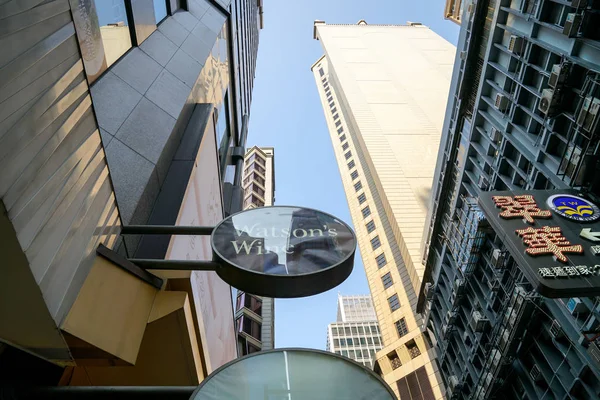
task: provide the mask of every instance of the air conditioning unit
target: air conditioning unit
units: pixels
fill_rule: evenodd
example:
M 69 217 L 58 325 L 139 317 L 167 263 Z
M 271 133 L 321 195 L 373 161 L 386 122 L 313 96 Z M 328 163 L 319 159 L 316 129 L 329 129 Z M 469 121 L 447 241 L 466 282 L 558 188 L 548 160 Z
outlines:
M 486 190 L 489 188 L 489 184 L 485 176 L 481 175 L 479 177 L 478 185 L 481 190 Z
M 538 105 L 538 109 L 542 112 L 548 116 L 551 116 L 556 110 L 558 106 L 558 97 L 560 96 L 555 96 L 555 91 L 552 89 L 543 89 L 541 98 Z
M 434 294 L 435 288 L 434 284 L 430 282 L 427 282 L 425 285 L 424 290 L 424 294 L 427 300 L 431 300 L 432 299 Z
M 510 326 L 515 326 L 516 322 L 517 324 L 518 314 L 518 310 L 516 309 L 514 309 L 509 316 L 509 322 Z
M 491 358 L 493 367 L 497 367 L 499 365 L 501 358 L 501 353 L 498 349 L 494 349 L 491 351 L 490 358 Z
M 574 13 L 568 13 L 563 29 L 562 33 L 567 36 L 571 38 L 576 37 L 580 26 L 582 22 L 582 15 Z
M 571 7 L 578 8 L 582 8 L 587 7 L 588 1 L 589 0 L 572 0 L 571 3 Z
M 504 262 L 504 258 L 500 249 L 494 249 L 492 253 L 492 263 L 495 269 L 496 268 L 502 268 Z
M 522 53 L 524 40 L 523 38 L 516 35 L 511 35 L 510 38 L 508 46 L 508 50 L 514 54 L 519 55 Z
M 472 316 L 470 323 L 472 328 L 474 332 L 483 332 L 488 321 L 479 311 L 473 311 Z
M 600 113 L 600 98 L 593 98 L 590 105 L 583 125 L 583 129 L 590 133 L 594 133 L 597 127 Z
M 488 279 L 487 284 L 490 291 L 495 292 L 499 290 L 499 282 L 495 279 Z
M 467 57 L 467 51 L 461 51 L 459 54 L 459 56 L 461 60 L 465 60 Z
M 594 98 L 591 96 L 587 96 L 583 101 L 582 107 L 581 108 L 578 113 L 576 122 L 578 125 L 583 127 L 585 124 L 588 112 Z
M 508 102 L 509 104 L 508 98 L 504 95 L 500 93 L 497 93 L 495 99 L 495 108 L 502 112 L 506 111 L 508 107 Z
M 510 334 L 509 330 L 504 330 L 499 340 L 499 345 L 501 349 L 505 349 L 510 343 Z
M 457 316 L 456 312 L 450 311 L 447 312 L 448 325 L 451 325 L 455 323 L 456 322 L 456 318 Z
M 570 298 L 567 303 L 566 306 L 570 313 L 573 314 L 578 314 L 585 313 L 589 312 L 589 311 L 586 305 L 582 301 L 580 298 Z
M 448 383 L 450 391 L 454 391 L 455 389 L 459 384 L 459 380 L 457 376 L 455 375 L 451 375 L 448 379 Z
M 502 136 L 500 130 L 494 127 L 491 127 L 489 135 L 491 140 L 496 144 L 500 142 Z
M 542 371 L 540 371 L 540 368 L 536 365 L 534 365 L 529 372 L 529 376 L 533 382 L 534 381 L 536 383 L 540 382 L 543 378 L 542 375 Z
M 564 83 L 570 71 L 570 67 L 571 67 L 570 63 L 564 63 L 562 64 L 557 64 L 553 65 L 551 74 L 548 83 L 548 87 L 554 88 L 561 87 Z
M 557 339 L 564 337 L 564 333 L 560 325 L 557 320 L 553 320 L 551 325 L 550 328 L 550 332 L 551 336 Z

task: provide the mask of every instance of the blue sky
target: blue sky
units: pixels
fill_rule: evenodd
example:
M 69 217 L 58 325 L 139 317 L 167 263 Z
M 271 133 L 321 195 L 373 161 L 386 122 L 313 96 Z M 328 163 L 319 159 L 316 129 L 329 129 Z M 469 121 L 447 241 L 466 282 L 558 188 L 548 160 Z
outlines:
M 274 146 L 275 153 L 276 204 L 304 206 L 323 210 L 351 223 L 348 207 L 313 76 L 309 68 L 323 54 L 320 43 L 312 38 L 313 20 L 318 19 L 331 23 L 355 23 L 361 19 L 374 24 L 404 24 L 408 21 L 423 23 L 450 42 L 456 44 L 459 28 L 453 23 L 443 19 L 444 0 L 423 0 L 419 1 L 397 0 L 305 0 L 300 1 L 264 0 L 264 28 L 261 32 L 247 146 Z M 335 322 L 337 293 L 352 295 L 370 293 L 361 258 L 357 252 L 354 270 L 349 278 L 336 288 L 319 295 L 297 299 L 277 299 L 275 305 L 275 347 L 306 347 L 325 349 L 327 323 Z

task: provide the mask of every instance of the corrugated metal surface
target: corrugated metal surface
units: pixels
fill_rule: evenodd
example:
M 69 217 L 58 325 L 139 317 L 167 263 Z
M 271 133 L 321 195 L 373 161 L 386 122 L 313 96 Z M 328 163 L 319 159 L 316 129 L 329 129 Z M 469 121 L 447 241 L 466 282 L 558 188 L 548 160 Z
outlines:
M 88 273 L 99 242 L 112 248 L 120 229 L 120 221 L 99 132 L 92 109 L 92 105 L 76 38 L 68 1 L 13 0 L 0 2 L 0 196 L 50 312 L 58 326 L 71 307 Z

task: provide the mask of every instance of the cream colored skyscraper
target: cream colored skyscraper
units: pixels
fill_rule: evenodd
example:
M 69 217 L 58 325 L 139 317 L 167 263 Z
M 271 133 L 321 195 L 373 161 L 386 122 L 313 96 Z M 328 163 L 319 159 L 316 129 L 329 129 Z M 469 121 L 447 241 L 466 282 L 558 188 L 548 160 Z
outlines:
M 383 349 L 377 352 L 375 368 L 402 399 L 442 399 L 444 392 L 428 334 L 422 332 L 420 317 L 414 312 L 423 274 L 421 244 L 454 60 L 455 47 L 418 22 L 402 26 L 388 25 L 370 25 L 361 20 L 355 25 L 338 25 L 315 21 L 314 37 L 321 42 L 325 55 L 312 66 L 355 228 L 383 340 Z

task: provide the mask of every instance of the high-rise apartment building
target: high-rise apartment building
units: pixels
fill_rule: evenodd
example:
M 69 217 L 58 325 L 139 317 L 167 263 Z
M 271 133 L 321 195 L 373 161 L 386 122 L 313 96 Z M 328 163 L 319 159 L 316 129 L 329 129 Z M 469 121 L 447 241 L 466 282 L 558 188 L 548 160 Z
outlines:
M 236 303 L 236 328 L 238 339 L 238 354 L 242 356 L 262 350 L 269 350 L 274 348 L 274 299 L 238 291 Z M 244 159 L 244 169 L 242 183 L 244 198 L 244 209 L 248 209 L 273 205 L 275 200 L 274 148 L 270 147 L 261 147 L 255 146 L 247 150 Z
M 337 25 L 315 20 L 314 37 L 321 42 L 325 54 L 312 67 L 341 175 L 365 268 L 384 346 L 377 354 L 374 367 L 401 398 L 442 398 L 444 392 L 435 363 L 435 353 L 415 309 L 424 269 L 422 262 L 421 241 L 428 207 L 434 169 L 450 82 L 455 50 L 453 46 L 420 23 L 410 23 L 404 26 L 386 25 L 369 25 L 363 20 L 354 25 L 344 24 Z
M 452 21 L 460 25 L 463 8 L 464 3 L 463 0 L 446 0 L 445 12 L 444 13 L 444 18 Z
M 14 384 L 74 385 L 93 386 L 132 385 L 196 385 L 215 369 L 238 356 L 231 288 L 212 271 L 147 271 L 127 260 L 137 258 L 211 260 L 209 236 L 123 235 L 126 225 L 191 225 L 210 226 L 242 208 L 241 178 L 259 31 L 262 25 L 262 2 L 254 0 L 164 0 L 142 1 L 118 0 L 80 0 L 32 1 L 8 0 L 0 5 L 0 209 L 0 382 Z
M 327 341 L 326 350 L 332 352 L 342 355 L 362 364 L 367 367 L 372 369 L 375 362 L 375 355 L 383 346 L 376 315 L 370 295 L 356 296 L 344 296 L 338 295 L 338 300 L 337 317 L 336 322 L 328 325 L 327 332 Z
M 436 339 L 439 370 L 452 398 L 600 399 L 600 303 L 598 298 L 581 297 L 550 299 L 539 294 L 507 250 L 505 233 L 494 232 L 478 205 L 478 199 L 490 190 L 575 189 L 597 204 L 600 198 L 599 173 L 600 39 L 598 27 L 600 4 L 591 1 L 481 0 L 464 9 L 451 90 L 433 188 L 425 256 L 427 267 L 418 305 L 424 316 L 424 326 Z

